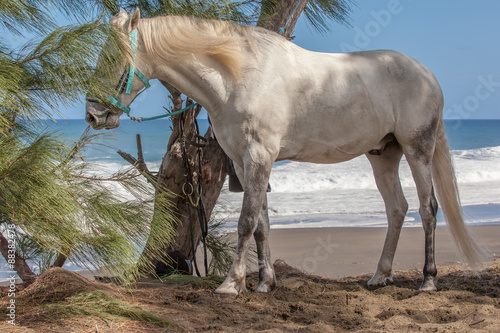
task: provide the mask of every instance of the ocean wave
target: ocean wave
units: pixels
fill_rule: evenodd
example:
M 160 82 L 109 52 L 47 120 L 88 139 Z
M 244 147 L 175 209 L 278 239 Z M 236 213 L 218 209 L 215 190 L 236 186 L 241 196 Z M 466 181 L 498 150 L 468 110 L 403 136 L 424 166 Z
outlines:
M 370 164 L 363 155 L 352 160 L 337 164 L 317 164 L 290 162 L 276 166 L 273 170 L 270 181 L 274 192 L 286 192 L 299 193 L 333 189 L 351 189 L 355 190 L 364 189 L 377 189 Z M 458 150 L 452 151 L 457 178 L 459 184 L 483 182 L 500 180 L 500 170 L 498 166 L 500 162 L 500 147 L 488 147 L 471 150 Z M 408 165 L 403 157 L 400 167 L 400 178 L 403 187 L 414 187 L 414 182 Z
M 363 155 L 352 160 L 336 164 L 317 164 L 294 162 L 280 163 L 273 168 L 270 181 L 274 193 L 304 193 L 335 189 L 340 190 L 354 190 L 377 189 L 370 164 Z M 463 184 L 496 181 L 500 181 L 500 170 L 498 166 L 500 162 L 500 146 L 466 150 L 453 150 L 452 152 L 458 183 Z M 102 161 L 92 161 L 97 174 L 108 175 L 130 166 L 123 162 L 100 160 Z M 403 157 L 400 166 L 400 179 L 403 187 L 415 187 L 414 182 L 408 165 Z M 159 169 L 161 162 L 157 161 L 148 164 L 149 169 L 154 171 Z
M 466 150 L 456 150 L 452 151 L 457 177 L 458 183 L 461 184 L 485 182 L 496 181 L 500 180 L 500 170 L 498 166 L 500 162 L 500 147 L 487 147 L 483 148 Z
M 452 153 L 456 158 L 465 159 L 476 160 L 500 158 L 500 146 L 495 147 L 486 147 L 477 149 L 461 150 L 453 150 Z

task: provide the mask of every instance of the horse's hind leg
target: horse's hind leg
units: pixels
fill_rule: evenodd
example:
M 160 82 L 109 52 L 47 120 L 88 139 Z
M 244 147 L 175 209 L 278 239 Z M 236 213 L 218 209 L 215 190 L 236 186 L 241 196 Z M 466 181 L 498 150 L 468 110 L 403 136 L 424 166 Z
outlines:
M 386 148 L 381 155 L 366 155 L 372 166 L 377 186 L 383 198 L 385 205 L 388 222 L 388 228 L 383 250 L 377 268 L 376 272 L 368 282 L 369 286 L 385 285 L 387 281 L 392 281 L 392 268 L 393 260 L 403 223 L 408 207 L 408 205 L 403 193 L 400 182 L 398 173 L 399 163 L 402 156 L 402 149 L 396 141 L 392 141 Z
M 436 217 L 438 206 L 434 193 L 432 178 L 432 160 L 434 149 L 434 136 L 425 138 L 425 142 L 419 140 L 415 140 L 414 146 L 403 147 L 403 150 L 409 165 L 415 182 L 420 203 L 419 213 L 422 220 L 425 236 L 425 262 L 423 271 L 424 277 L 423 281 L 420 287 L 421 290 L 436 290 L 436 280 L 437 272 L 435 260 L 435 239 Z
M 240 174 L 238 175 L 244 188 L 243 204 L 241 214 L 238 223 L 238 242 L 236 251 L 236 255 L 229 273 L 224 282 L 217 288 L 216 293 L 225 294 L 237 294 L 246 290 L 245 280 L 246 274 L 246 261 L 250 239 L 253 234 L 256 237 L 259 260 L 259 265 L 260 271 L 259 278 L 259 284 L 256 291 L 270 291 L 274 286 L 274 271 L 270 262 L 270 253 L 268 244 L 269 224 L 267 213 L 266 191 L 273 160 L 269 158 L 269 162 L 263 165 L 251 162 L 245 163 L 244 176 L 241 176 L 241 169 L 239 170 Z M 264 207 L 266 210 L 265 214 L 262 212 Z M 262 221 L 264 216 L 266 220 Z M 263 277 L 267 279 L 262 280 Z

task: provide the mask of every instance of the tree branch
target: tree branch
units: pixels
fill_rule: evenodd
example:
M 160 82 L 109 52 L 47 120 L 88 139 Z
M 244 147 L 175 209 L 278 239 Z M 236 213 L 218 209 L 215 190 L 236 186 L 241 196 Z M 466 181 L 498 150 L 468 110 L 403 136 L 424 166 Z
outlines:
M 257 25 L 282 35 L 288 39 L 292 39 L 291 35 L 292 35 L 298 19 L 309 2 L 311 0 L 264 0 L 262 3 L 262 9 Z M 284 29 L 282 34 L 280 29 Z

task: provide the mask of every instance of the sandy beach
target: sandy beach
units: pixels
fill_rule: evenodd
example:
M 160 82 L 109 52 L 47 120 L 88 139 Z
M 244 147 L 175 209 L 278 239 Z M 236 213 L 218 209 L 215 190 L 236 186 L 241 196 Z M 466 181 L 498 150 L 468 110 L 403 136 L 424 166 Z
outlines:
M 279 259 L 294 267 L 308 273 L 327 278 L 333 279 L 374 273 L 381 253 L 387 228 L 379 227 L 326 227 L 324 228 L 306 228 L 272 229 L 270 235 L 271 256 L 273 262 Z M 393 266 L 394 271 L 410 270 L 415 269 L 422 270 L 424 261 L 424 234 L 422 228 L 414 227 L 403 227 Z M 436 227 L 436 259 L 438 266 L 460 265 L 461 261 L 447 227 Z M 471 226 L 470 229 L 480 242 L 489 250 L 491 260 L 500 257 L 500 225 Z M 201 247 L 197 254 L 197 261 L 201 272 L 204 271 Z M 86 278 L 93 279 L 95 272 L 84 270 L 77 272 Z M 235 242 L 237 237 L 236 233 L 227 234 Z M 0 282 L 0 286 L 8 286 L 8 281 Z M 252 265 L 250 270 L 257 270 Z M 17 283 L 22 282 L 17 278 Z
M 156 280 L 141 281 L 132 289 L 93 281 L 91 272 L 77 274 L 60 268 L 55 268 L 42 275 L 30 287 L 17 286 L 16 291 L 16 327 L 0 321 L 0 330 L 7 329 L 13 332 L 194 332 L 306 332 L 317 333 L 346 331 L 357 332 L 399 332 L 406 331 L 461 332 L 475 330 L 483 332 L 498 332 L 500 328 L 500 265 L 499 259 L 486 263 L 480 277 L 464 273 L 447 228 L 437 227 L 436 252 L 438 267 L 438 291 L 430 293 L 417 291 L 422 278 L 423 252 L 423 232 L 421 228 L 403 228 L 394 264 L 394 282 L 386 286 L 373 290 L 367 288 L 366 283 L 377 264 L 387 228 L 378 227 L 348 228 L 329 228 L 272 229 L 270 242 L 277 279 L 277 289 L 268 294 L 244 293 L 236 297 L 222 297 L 214 293 L 222 278 L 170 277 L 162 283 Z M 500 225 L 470 227 L 476 236 L 491 252 L 492 260 L 500 251 Z M 8 287 L 0 288 L 0 312 L 5 314 L 9 300 Z M 247 278 L 247 287 L 251 292 L 257 284 L 258 274 L 250 272 Z M 236 238 L 234 233 L 228 237 Z

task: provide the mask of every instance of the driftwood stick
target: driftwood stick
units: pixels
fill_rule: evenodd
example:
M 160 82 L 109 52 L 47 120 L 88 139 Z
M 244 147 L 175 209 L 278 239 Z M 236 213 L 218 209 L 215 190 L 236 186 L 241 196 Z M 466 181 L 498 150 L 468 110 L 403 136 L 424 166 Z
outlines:
M 157 183 L 157 176 L 151 172 L 149 170 L 144 160 L 142 148 L 142 144 L 140 134 L 136 135 L 137 148 L 137 152 L 138 158 L 137 159 L 130 154 L 120 150 L 117 152 L 123 159 L 131 164 L 141 173 L 145 176 L 148 181 L 156 187 Z
M 150 173 L 144 160 L 142 146 L 141 138 L 140 134 L 136 134 L 137 152 L 138 158 L 137 162 L 138 164 L 137 166 L 139 170 L 148 173 Z
M 120 149 L 117 153 L 125 160 L 131 164 L 135 167 L 137 166 L 137 159 L 131 155 L 121 150 Z

